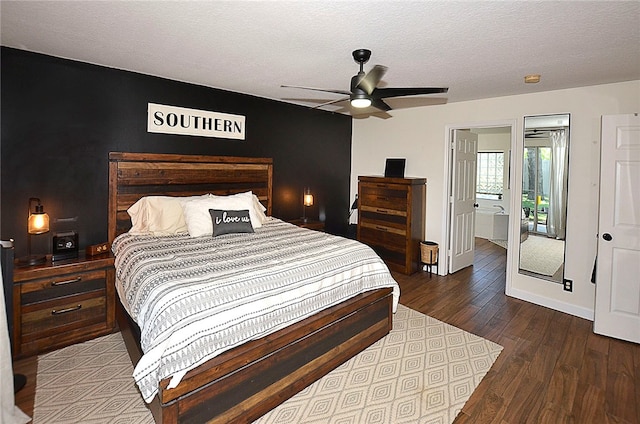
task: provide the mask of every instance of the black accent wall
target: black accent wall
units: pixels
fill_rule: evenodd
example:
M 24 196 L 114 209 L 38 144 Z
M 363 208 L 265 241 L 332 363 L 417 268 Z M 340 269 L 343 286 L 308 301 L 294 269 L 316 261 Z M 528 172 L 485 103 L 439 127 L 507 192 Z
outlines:
M 80 247 L 107 241 L 108 153 L 114 151 L 272 157 L 274 161 L 273 215 L 286 220 L 302 217 L 302 193 L 305 186 L 311 187 L 315 203 L 307 212 L 308 217 L 325 219 L 328 232 L 346 235 L 349 206 L 352 122 L 351 117 L 242 94 L 3 47 L 1 51 L 1 132 L 0 156 L 1 164 L 0 230 L 2 239 L 15 238 L 16 256 L 26 255 L 27 206 L 29 197 L 39 197 L 51 219 L 52 232 L 33 237 L 33 253 L 51 252 L 51 233 L 75 228 L 79 232 Z M 246 141 L 203 137 L 147 133 L 147 106 L 148 102 L 246 116 Z M 56 218 L 77 217 L 73 223 L 55 222 Z

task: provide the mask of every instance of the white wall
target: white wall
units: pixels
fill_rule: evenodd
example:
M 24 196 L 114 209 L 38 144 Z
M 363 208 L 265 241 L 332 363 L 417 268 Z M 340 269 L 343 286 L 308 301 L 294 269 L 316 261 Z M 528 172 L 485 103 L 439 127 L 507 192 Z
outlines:
M 372 117 L 367 119 L 353 119 L 353 132 L 351 199 L 357 192 L 357 176 L 362 175 L 378 175 L 383 174 L 385 157 L 407 157 L 406 176 L 427 177 L 427 194 L 426 239 L 442 243 L 445 236 L 443 229 L 445 184 L 447 157 L 445 151 L 446 127 L 461 124 L 480 127 L 492 122 L 516 121 L 515 147 L 520 151 L 512 150 L 513 155 L 522 154 L 523 130 L 523 117 L 529 115 L 571 113 L 569 189 L 565 277 L 574 280 L 573 292 L 564 292 L 560 284 L 517 274 L 517 255 L 510 254 L 510 272 L 507 294 L 579 316 L 593 319 L 595 288 L 590 279 L 596 253 L 599 182 L 600 119 L 602 115 L 640 112 L 640 80 L 635 81 L 455 103 L 392 111 L 393 117 L 385 120 Z M 511 226 L 510 241 L 514 241 L 517 230 L 517 221 Z M 522 181 L 519 177 L 511 181 L 512 188 L 519 187 Z M 514 174 L 521 173 L 522 163 L 516 160 Z M 518 197 L 513 189 L 511 209 L 515 209 L 513 203 Z M 515 250 L 510 246 L 510 253 Z

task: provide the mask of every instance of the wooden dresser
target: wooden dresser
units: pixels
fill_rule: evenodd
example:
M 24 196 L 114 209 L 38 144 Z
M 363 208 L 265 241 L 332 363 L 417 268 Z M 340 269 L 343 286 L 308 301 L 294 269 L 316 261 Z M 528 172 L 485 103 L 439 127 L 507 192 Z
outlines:
M 360 176 L 358 183 L 358 194 L 359 200 L 357 236 L 358 240 L 372 247 L 385 262 L 391 270 L 409 274 L 416 272 L 420 266 L 420 249 L 419 244 L 424 237 L 426 206 L 426 178 L 391 178 L 367 176 Z
M 13 304 L 14 312 L 13 357 L 20 357 L 32 355 L 90 339 L 112 332 L 115 327 L 115 313 L 114 258 L 109 253 L 89 258 L 82 257 L 53 263 L 49 261 L 41 265 L 14 268 Z

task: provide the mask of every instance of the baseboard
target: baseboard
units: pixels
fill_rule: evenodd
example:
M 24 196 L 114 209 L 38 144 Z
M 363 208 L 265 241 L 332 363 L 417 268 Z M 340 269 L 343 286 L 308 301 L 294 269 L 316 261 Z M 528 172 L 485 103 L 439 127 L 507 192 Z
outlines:
M 571 315 L 592 321 L 594 321 L 594 310 L 577 306 L 546 297 L 521 290 L 511 288 L 506 290 L 506 295 L 515 298 L 542 306 Z

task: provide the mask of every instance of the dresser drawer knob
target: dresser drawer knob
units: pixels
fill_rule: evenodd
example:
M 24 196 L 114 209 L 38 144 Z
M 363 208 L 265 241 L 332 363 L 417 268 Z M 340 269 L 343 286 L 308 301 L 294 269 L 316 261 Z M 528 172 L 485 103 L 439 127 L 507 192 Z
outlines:
M 74 283 L 82 281 L 82 277 L 76 277 L 76 278 L 68 280 L 60 281 L 54 281 L 50 284 L 53 286 L 59 286 Z
M 59 315 L 70 312 L 75 311 L 81 309 L 82 305 L 76 305 L 78 306 L 63 309 L 59 310 L 52 310 L 51 313 L 53 315 Z
M 384 227 L 378 226 L 376 226 L 376 229 L 382 231 L 386 231 L 384 232 L 388 231 L 388 229 Z

